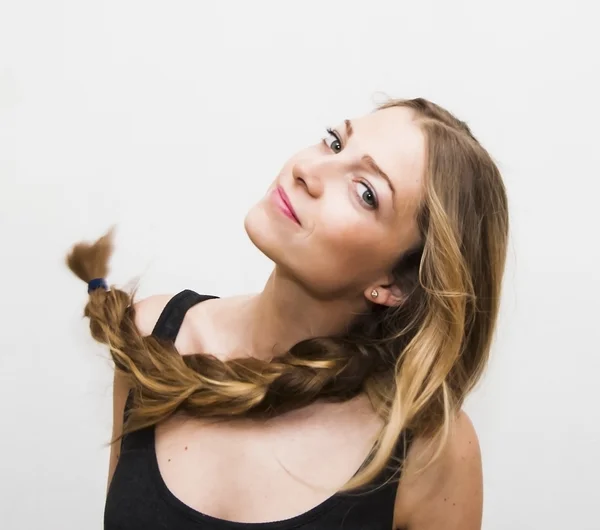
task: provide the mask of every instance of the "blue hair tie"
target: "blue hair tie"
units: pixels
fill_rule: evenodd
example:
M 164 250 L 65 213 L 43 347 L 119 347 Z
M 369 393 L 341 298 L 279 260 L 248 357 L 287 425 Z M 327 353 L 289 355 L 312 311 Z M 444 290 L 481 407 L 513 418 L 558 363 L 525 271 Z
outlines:
M 105 290 L 108 290 L 108 286 L 104 278 L 98 278 L 96 279 L 92 279 L 88 284 L 88 293 L 90 293 L 95 290 L 101 288 Z

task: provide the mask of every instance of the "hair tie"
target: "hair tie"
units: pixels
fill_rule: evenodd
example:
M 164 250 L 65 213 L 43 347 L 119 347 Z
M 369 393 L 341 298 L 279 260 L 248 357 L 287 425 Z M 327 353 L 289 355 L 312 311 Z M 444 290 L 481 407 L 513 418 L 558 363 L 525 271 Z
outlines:
M 108 290 L 108 286 L 104 278 L 96 278 L 98 279 L 93 279 L 89 282 L 88 283 L 88 293 L 90 293 L 95 290 L 101 288 L 105 290 Z

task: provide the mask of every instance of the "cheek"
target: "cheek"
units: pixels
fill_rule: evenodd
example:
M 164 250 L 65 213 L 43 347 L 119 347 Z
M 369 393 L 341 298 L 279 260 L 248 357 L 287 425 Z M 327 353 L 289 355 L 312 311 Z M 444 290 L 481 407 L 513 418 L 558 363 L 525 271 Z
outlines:
M 324 198 L 318 206 L 315 235 L 324 243 L 332 245 L 336 247 L 343 247 L 354 241 L 357 243 L 369 240 L 368 234 L 370 230 L 368 219 L 359 212 L 352 206 L 350 197 L 346 197 L 347 192 L 342 186 L 330 193 L 333 199 Z
M 385 238 L 374 222 L 364 218 L 355 212 L 351 215 L 344 215 L 342 210 L 338 210 L 334 213 L 327 214 L 327 222 L 322 223 L 316 235 L 318 238 L 320 251 L 329 258 L 330 263 L 336 263 L 341 270 L 352 270 L 359 275 L 374 269 L 378 269 L 385 256 L 385 249 L 382 244 Z
M 322 243 L 328 245 L 336 252 L 348 252 L 353 253 L 368 248 L 372 241 L 372 231 L 363 223 L 358 222 L 350 223 L 340 217 L 331 216 L 327 225 L 321 227 L 322 229 L 319 234 L 319 239 L 322 239 Z

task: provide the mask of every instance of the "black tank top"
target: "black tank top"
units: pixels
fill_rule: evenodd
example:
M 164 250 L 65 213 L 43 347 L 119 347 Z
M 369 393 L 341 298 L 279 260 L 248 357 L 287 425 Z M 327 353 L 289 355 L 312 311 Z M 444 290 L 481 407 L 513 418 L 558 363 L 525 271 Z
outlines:
M 127 435 L 122 439 L 120 456 L 107 495 L 104 517 L 104 530 L 302 530 L 329 530 L 334 529 L 355 530 L 391 530 L 393 526 L 393 517 L 398 479 L 389 480 L 408 450 L 411 437 L 404 433 L 399 440 L 395 456 L 388 467 L 370 484 L 357 491 L 335 494 L 320 504 L 306 512 L 288 519 L 274 522 L 254 523 L 231 522 L 200 513 L 181 501 L 171 493 L 161 476 L 156 456 L 154 441 L 154 427 L 149 427 Z M 174 341 L 188 309 L 200 302 L 214 297 L 201 295 L 186 289 L 172 298 L 165 307 L 153 331 L 153 335 L 166 340 Z M 126 415 L 130 404 L 129 398 L 125 410 Z

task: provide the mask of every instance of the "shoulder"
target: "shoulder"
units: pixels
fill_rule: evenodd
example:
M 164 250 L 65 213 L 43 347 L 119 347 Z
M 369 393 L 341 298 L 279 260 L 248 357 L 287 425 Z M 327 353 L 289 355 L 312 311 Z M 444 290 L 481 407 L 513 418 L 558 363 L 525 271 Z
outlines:
M 427 440 L 416 439 L 408 454 L 405 471 L 398 488 L 395 513 L 396 527 L 405 527 L 411 530 L 431 530 L 443 527 L 448 530 L 477 530 L 481 529 L 483 494 L 482 465 L 479 441 L 472 422 L 465 412 L 461 411 L 456 418 L 451 430 L 448 441 L 438 458 L 422 472 L 410 473 L 421 468 L 433 455 L 435 448 L 431 448 Z
M 205 309 L 213 304 L 206 301 L 195 305 L 185 312 L 175 342 L 175 349 L 182 355 L 188 355 L 203 351 L 205 330 L 209 313 Z M 177 295 L 169 294 L 160 294 L 145 298 L 133 304 L 135 325 L 142 336 L 147 336 L 151 335 L 160 317 L 168 303 Z
M 146 336 L 151 335 L 155 325 L 166 305 L 173 296 L 172 294 L 162 294 L 150 296 L 134 303 L 133 306 L 135 314 L 135 324 L 142 336 Z

